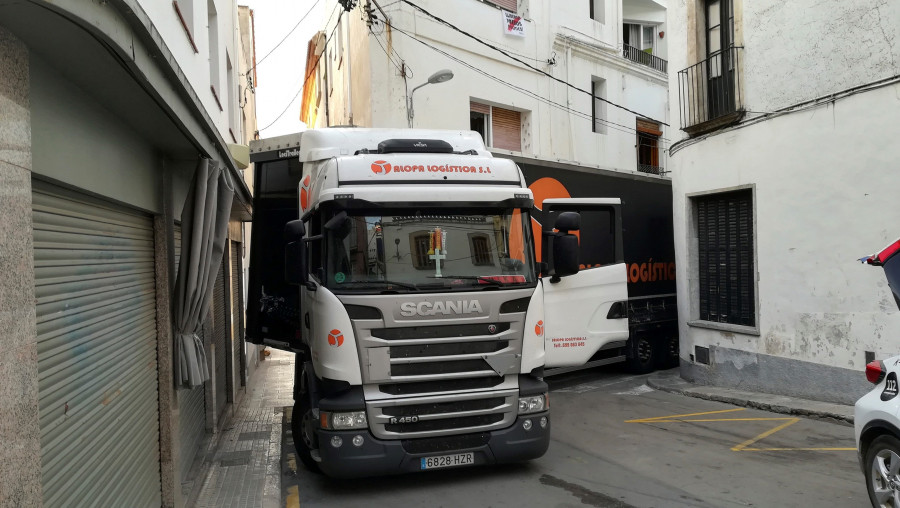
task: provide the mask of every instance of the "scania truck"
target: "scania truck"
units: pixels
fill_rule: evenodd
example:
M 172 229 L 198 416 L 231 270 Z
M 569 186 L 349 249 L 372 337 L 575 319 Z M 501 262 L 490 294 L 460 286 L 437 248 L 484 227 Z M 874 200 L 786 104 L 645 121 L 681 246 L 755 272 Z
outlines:
M 526 460 L 542 456 L 548 448 L 551 420 L 545 371 L 615 358 L 604 352 L 628 349 L 630 308 L 620 199 L 612 197 L 546 197 L 535 208 L 535 196 L 515 161 L 490 155 L 476 132 L 392 129 L 328 128 L 250 143 L 254 168 L 254 197 L 246 340 L 296 352 L 292 431 L 299 458 L 308 467 L 334 477 L 357 477 Z

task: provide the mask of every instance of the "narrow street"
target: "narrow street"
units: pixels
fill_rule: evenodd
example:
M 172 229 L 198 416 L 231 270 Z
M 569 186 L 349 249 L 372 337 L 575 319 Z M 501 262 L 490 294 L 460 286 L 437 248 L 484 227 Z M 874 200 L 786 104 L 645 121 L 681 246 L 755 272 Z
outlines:
M 300 506 L 500 506 L 703 507 L 865 506 L 867 499 L 854 448 L 851 426 L 754 410 L 653 390 L 645 385 L 647 376 L 633 376 L 614 368 L 600 368 L 550 379 L 553 434 L 550 450 L 543 458 L 527 463 L 348 481 L 332 480 L 300 468 L 295 475 L 289 469 L 282 489 L 293 489 Z

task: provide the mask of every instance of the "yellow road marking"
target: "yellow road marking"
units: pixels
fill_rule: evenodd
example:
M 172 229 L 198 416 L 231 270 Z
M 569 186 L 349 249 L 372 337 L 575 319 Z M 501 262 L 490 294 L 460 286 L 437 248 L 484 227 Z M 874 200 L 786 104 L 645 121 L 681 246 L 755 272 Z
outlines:
M 748 440 L 732 448 L 732 451 L 741 451 L 745 448 L 754 443 L 790 426 L 800 421 L 800 418 L 793 418 L 788 421 L 755 437 Z
M 752 451 L 856 451 L 856 448 L 847 448 L 836 447 L 832 448 L 745 448 L 741 450 L 745 452 Z
M 856 451 L 856 448 L 834 447 L 779 448 L 772 447 L 768 448 L 751 447 L 749 446 L 776 433 L 798 422 L 801 418 L 791 417 L 717 418 L 690 418 L 694 417 L 743 411 L 747 408 L 737 408 L 732 409 L 695 413 L 670 415 L 625 421 L 625 423 L 694 423 L 756 421 L 785 421 L 783 423 L 735 446 L 730 449 L 735 452 L 766 451 Z
M 285 508 L 299 508 L 300 505 L 299 500 L 299 493 L 298 486 L 290 486 L 287 490 L 287 495 L 285 499 Z
M 733 409 L 723 410 L 685 414 L 680 414 L 656 417 L 626 421 L 625 423 L 646 423 L 661 420 L 676 420 L 683 417 L 698 416 L 726 413 L 731 412 L 742 411 L 746 408 L 737 408 Z

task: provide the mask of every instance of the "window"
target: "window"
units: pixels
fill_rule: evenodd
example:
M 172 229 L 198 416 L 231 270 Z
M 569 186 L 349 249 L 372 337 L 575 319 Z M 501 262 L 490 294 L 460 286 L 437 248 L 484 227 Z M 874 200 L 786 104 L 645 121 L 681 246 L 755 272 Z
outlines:
M 477 234 L 469 233 L 470 252 L 473 265 L 477 266 L 494 265 L 491 249 L 491 243 L 489 237 L 484 234 Z
M 742 190 L 692 198 L 696 220 L 698 258 L 699 320 L 746 326 L 756 326 L 755 305 L 755 275 L 752 190 Z
M 470 129 L 480 134 L 486 146 L 491 146 L 490 127 L 490 113 L 491 107 L 489 106 L 473 102 L 470 102 Z
M 605 0 L 588 0 L 589 4 L 589 14 L 590 18 L 602 24 L 605 23 Z
M 522 116 L 520 112 L 470 101 L 470 129 L 480 133 L 487 147 L 498 148 L 513 151 L 522 151 Z
M 711 117 L 715 118 L 734 111 L 734 58 L 732 48 L 734 44 L 733 27 L 733 12 L 731 0 L 708 0 L 706 4 L 706 15 L 707 73 L 709 81 L 708 89 Z
M 434 269 L 435 261 L 429 258 L 429 254 L 431 239 L 431 234 L 427 231 L 417 231 L 409 235 L 412 255 L 412 263 L 414 268 L 418 270 Z
M 235 131 L 240 131 L 240 127 L 237 123 L 237 111 L 239 108 L 238 97 L 235 92 L 236 79 L 230 57 L 226 51 L 226 68 L 227 92 L 226 103 L 228 107 L 229 128 Z M 238 143 L 236 139 L 234 143 Z
M 606 80 L 599 78 L 593 78 L 591 87 L 593 96 L 592 103 L 592 124 L 593 132 L 603 134 L 607 133 L 607 103 L 601 99 L 606 97 Z
M 662 170 L 659 158 L 658 140 L 662 134 L 658 123 L 641 119 L 636 119 L 638 171 L 655 174 L 661 174 Z
M 193 0 L 173 0 L 172 4 L 176 14 L 188 38 L 189 42 L 195 53 L 198 53 L 198 49 L 193 38 L 194 27 Z
M 336 43 L 337 48 L 333 58 L 337 60 L 337 69 L 341 68 L 343 60 L 344 48 L 343 21 L 343 17 L 339 17 L 337 26 Z
M 222 106 L 219 98 L 220 80 L 219 55 L 218 25 L 217 12 L 213 0 L 208 0 L 208 23 L 209 61 L 210 83 L 213 95 L 222 111 Z

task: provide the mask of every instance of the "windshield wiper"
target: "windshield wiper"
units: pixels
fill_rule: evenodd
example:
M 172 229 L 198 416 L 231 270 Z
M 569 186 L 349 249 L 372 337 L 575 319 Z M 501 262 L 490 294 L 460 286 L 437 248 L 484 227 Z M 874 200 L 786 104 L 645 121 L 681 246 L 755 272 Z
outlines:
M 354 281 L 347 281 L 338 284 L 338 287 L 344 286 L 352 284 L 357 285 L 370 285 L 374 287 L 389 286 L 396 286 L 408 289 L 417 290 L 419 289 L 417 285 L 409 283 L 389 280 L 358 280 Z
M 497 286 L 501 286 L 505 285 L 505 283 L 490 277 L 483 276 L 463 275 L 444 275 L 440 277 L 434 276 L 429 276 L 429 278 L 434 278 L 452 280 L 475 280 L 481 282 L 483 282 Z

